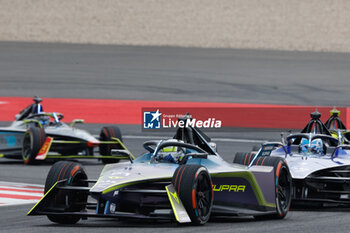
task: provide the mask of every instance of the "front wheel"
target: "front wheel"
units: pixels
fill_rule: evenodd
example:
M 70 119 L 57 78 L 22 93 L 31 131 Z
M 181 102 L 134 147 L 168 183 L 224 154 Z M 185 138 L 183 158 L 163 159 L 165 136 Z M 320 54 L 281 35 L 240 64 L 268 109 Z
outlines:
M 254 158 L 256 154 L 257 153 L 251 152 L 237 152 L 235 155 L 234 160 L 233 158 L 233 163 L 239 164 L 243 165 L 248 166 Z
M 66 180 L 64 185 L 71 186 L 82 186 L 87 187 L 88 183 L 86 182 L 87 176 L 84 169 L 81 164 L 75 162 L 65 161 L 59 161 L 54 164 L 51 168 L 46 179 L 45 186 L 45 193 L 50 190 L 53 185 L 57 182 L 62 180 Z M 54 209 L 61 209 L 68 212 L 78 212 L 84 209 L 86 205 L 87 199 L 87 194 L 79 193 L 71 191 L 67 191 L 59 190 L 55 195 L 52 201 L 53 202 L 48 204 Z M 62 215 L 46 215 L 52 222 L 63 224 L 74 224 L 80 220 L 80 216 Z
M 46 137 L 46 135 L 44 129 L 37 127 L 32 127 L 28 128 L 24 135 L 23 142 L 22 153 L 22 157 L 24 161 L 25 164 L 35 164 L 36 160 L 35 159 L 45 141 Z
M 213 203 L 213 194 L 212 183 L 211 178 L 206 168 L 202 166 L 198 165 L 180 165 L 175 171 L 173 175 L 172 182 L 192 222 L 197 225 L 203 225 L 209 220 Z

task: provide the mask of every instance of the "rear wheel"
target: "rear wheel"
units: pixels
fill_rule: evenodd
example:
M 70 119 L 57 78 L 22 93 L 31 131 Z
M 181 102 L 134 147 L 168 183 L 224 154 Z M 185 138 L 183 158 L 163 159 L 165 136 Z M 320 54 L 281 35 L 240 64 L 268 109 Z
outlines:
M 252 147 L 252 151 L 258 151 L 261 147 L 261 145 L 255 145 Z
M 235 155 L 234 160 L 233 158 L 233 163 L 235 163 L 248 166 L 251 162 L 255 156 L 257 154 L 253 152 L 237 152 Z
M 28 128 L 24 135 L 23 142 L 22 153 L 22 157 L 24 161 L 25 164 L 35 164 L 37 161 L 35 159 L 45 141 L 46 137 L 46 135 L 44 129 L 37 127 L 32 127 Z
M 45 186 L 45 193 L 57 182 L 62 180 L 66 180 L 64 185 L 71 186 L 82 186 L 87 187 L 88 183 L 86 182 L 87 176 L 84 169 L 81 164 L 75 162 L 65 161 L 59 161 L 54 164 L 51 168 L 46 179 Z M 84 209 L 86 205 L 87 199 L 87 195 L 83 193 L 68 191 L 59 190 L 55 195 L 52 200 L 49 207 L 67 212 L 78 212 Z M 79 221 L 81 217 L 77 216 L 67 215 L 47 215 L 48 218 L 53 222 L 64 224 L 73 224 Z
M 287 214 L 289 210 L 291 204 L 292 196 L 292 179 L 289 170 L 288 166 L 283 158 L 277 157 L 266 156 L 264 157 L 260 157 L 253 162 L 253 165 L 270 166 L 274 167 L 275 183 L 275 194 L 276 214 L 265 216 L 256 216 L 257 219 L 264 219 L 268 218 L 277 219 L 283 219 Z
M 276 177 L 277 175 L 276 182 L 277 182 L 276 189 L 276 201 L 277 213 L 274 217 L 278 219 L 281 219 L 285 217 L 289 210 L 291 204 L 292 194 L 292 181 L 291 176 L 289 172 L 289 170 L 286 164 L 282 164 L 281 168 L 280 166 L 279 174 L 277 174 L 278 170 L 276 172 Z
M 119 128 L 115 126 L 108 126 L 102 128 L 100 134 L 100 140 L 103 141 L 113 141 L 112 138 L 118 138 L 121 142 L 122 140 L 122 136 L 121 132 Z M 124 149 L 118 144 L 100 144 L 99 148 L 101 156 L 102 155 L 112 155 L 112 152 L 111 154 L 112 149 Z M 101 159 L 103 163 L 107 164 L 108 163 L 115 163 L 119 162 L 119 159 L 116 159 L 104 158 L 102 159 Z
M 212 183 L 211 178 L 206 168 L 202 166 L 198 165 L 180 165 L 175 171 L 172 179 L 172 183 L 174 186 L 192 222 L 197 225 L 203 225 L 209 220 L 213 203 L 213 196 Z

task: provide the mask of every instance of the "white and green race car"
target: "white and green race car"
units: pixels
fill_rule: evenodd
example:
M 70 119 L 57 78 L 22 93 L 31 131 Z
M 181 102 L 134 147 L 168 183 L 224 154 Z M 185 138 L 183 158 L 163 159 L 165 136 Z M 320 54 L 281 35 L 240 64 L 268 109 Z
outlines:
M 120 160 L 111 154 L 111 149 L 124 149 L 122 142 L 122 135 L 119 128 L 115 126 L 107 126 L 102 128 L 98 139 L 85 130 L 74 127 L 76 123 L 83 123 L 85 120 L 78 119 L 74 120 L 70 125 L 62 122 L 63 114 L 54 112 L 48 113 L 42 111 L 41 99 L 35 96 L 34 103 L 23 110 L 16 116 L 16 120 L 9 126 L 0 128 L 0 157 L 23 159 L 25 164 L 34 164 L 46 159 L 63 159 L 96 158 L 101 160 L 105 163 L 116 162 Z M 96 151 L 94 148 L 99 148 L 99 155 L 95 155 Z

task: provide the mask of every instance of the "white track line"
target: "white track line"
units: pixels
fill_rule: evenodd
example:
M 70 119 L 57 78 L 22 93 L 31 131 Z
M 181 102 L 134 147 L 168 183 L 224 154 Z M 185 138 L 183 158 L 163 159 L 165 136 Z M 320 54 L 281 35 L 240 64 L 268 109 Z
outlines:
M 19 183 L 0 181 L 0 207 L 3 206 L 19 205 L 24 204 L 29 204 L 38 202 L 38 200 L 42 197 L 44 192 L 44 188 L 43 185 L 20 183 Z
M 2 188 L 0 185 L 0 194 L 4 194 L 17 195 L 23 195 L 37 197 L 42 197 L 43 195 L 43 193 L 35 193 L 25 192 L 29 190 L 19 191 L 12 191 L 2 190 Z
M 34 188 L 36 188 L 43 189 L 44 187 L 43 185 L 37 184 L 32 184 L 24 183 L 14 182 L 0 181 L 0 185 L 4 185 L 5 186 L 7 185 L 12 187 L 16 187 L 31 186 Z
M 0 187 L 3 188 L 11 189 L 15 190 L 19 190 L 23 191 L 21 190 L 34 191 L 40 191 L 43 189 L 40 187 L 34 187 L 30 188 L 26 187 L 15 186 L 11 186 L 1 185 L 0 183 Z

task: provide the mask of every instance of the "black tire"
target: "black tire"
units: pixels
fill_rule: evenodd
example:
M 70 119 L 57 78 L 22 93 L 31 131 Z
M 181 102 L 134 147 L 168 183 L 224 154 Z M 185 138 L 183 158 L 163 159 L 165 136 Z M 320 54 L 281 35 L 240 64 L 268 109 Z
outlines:
M 288 167 L 284 159 L 279 157 L 263 156 L 256 159 L 253 163 L 253 165 L 264 166 L 274 166 L 275 185 L 276 191 L 275 189 L 275 194 L 276 214 L 271 215 L 259 216 L 255 216 L 255 218 L 260 219 L 283 219 L 287 214 L 289 210 L 291 205 L 292 195 L 292 180 L 290 172 Z
M 255 145 L 252 147 L 252 151 L 253 151 L 257 152 L 261 147 L 261 145 Z
M 81 164 L 75 162 L 65 161 L 59 161 L 54 164 L 51 168 L 46 179 L 44 191 L 46 192 L 58 181 L 66 179 L 65 185 L 74 186 L 82 186 L 87 187 L 89 183 L 81 180 L 88 179 L 84 169 Z M 49 207 L 60 209 L 61 208 L 66 211 L 73 212 L 78 212 L 85 209 L 86 204 L 83 204 L 87 202 L 87 194 L 82 194 L 78 195 L 77 192 L 67 191 L 60 191 L 53 197 L 52 202 Z M 79 221 L 81 217 L 77 216 L 63 215 L 46 215 L 52 222 L 63 224 L 74 224 Z
M 172 179 L 172 183 L 174 186 L 193 224 L 198 225 L 203 225 L 209 220 L 213 203 L 213 195 L 212 183 L 211 178 L 206 168 L 200 165 L 180 165 L 175 171 Z
M 252 152 L 237 152 L 235 155 L 234 160 L 233 158 L 233 163 L 239 164 L 247 166 L 250 164 L 254 157 L 255 157 L 256 153 Z
M 35 158 L 38 153 L 40 150 L 46 139 L 46 135 L 44 129 L 37 127 L 32 127 L 28 128 L 24 135 L 23 139 L 22 156 L 23 159 L 25 164 L 34 164 L 38 162 Z
M 119 128 L 115 126 L 108 126 L 102 128 L 100 134 L 100 140 L 103 141 L 112 141 L 112 137 L 120 139 L 121 142 L 122 140 L 122 136 L 121 132 Z M 111 150 L 114 149 L 124 149 L 118 144 L 114 144 L 116 145 L 110 144 L 100 144 L 99 148 L 101 156 L 102 155 L 111 155 Z M 101 159 L 104 164 L 113 163 L 115 163 L 119 162 L 119 159 Z

